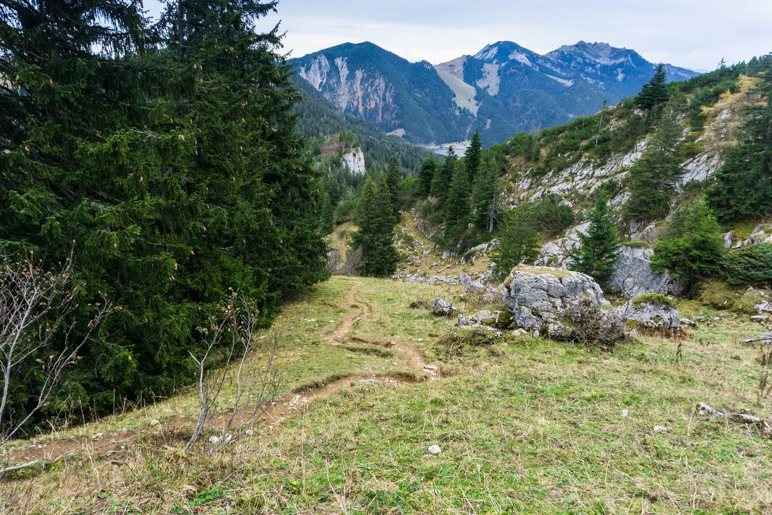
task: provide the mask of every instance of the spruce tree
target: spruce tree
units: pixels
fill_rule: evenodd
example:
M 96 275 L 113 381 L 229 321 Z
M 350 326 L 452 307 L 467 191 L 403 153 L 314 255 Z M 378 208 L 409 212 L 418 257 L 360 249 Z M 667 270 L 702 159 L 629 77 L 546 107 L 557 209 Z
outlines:
M 679 143 L 683 133 L 683 129 L 678 119 L 680 98 L 676 97 L 662 110 L 659 124 L 648 146 L 641 157 L 630 169 L 626 179 L 630 196 L 623 208 L 624 218 L 630 221 L 649 221 L 664 217 L 669 213 L 671 196 L 675 193 L 678 180 L 683 173 L 681 166 L 682 154 Z
M 720 227 L 709 207 L 701 200 L 681 207 L 675 212 L 660 235 L 651 260 L 652 269 L 657 272 L 662 272 L 666 269 L 676 278 L 683 281 L 692 293 L 699 280 L 716 273 L 725 251 Z
M 758 91 L 767 102 L 748 108 L 749 118 L 741 129 L 741 145 L 730 150 L 723 165 L 713 176 L 706 192 L 706 200 L 720 222 L 724 223 L 736 220 L 751 219 L 769 219 L 772 215 L 772 55 L 763 61 L 767 69 L 766 73 L 760 75 L 761 83 Z
M 431 191 L 432 182 L 437 167 L 436 162 L 433 157 L 427 157 L 422 164 L 419 173 L 419 181 L 421 189 L 421 194 L 424 196 L 428 196 Z
M 389 160 L 386 174 L 386 178 L 390 203 L 392 207 L 392 216 L 394 224 L 399 222 L 401 213 L 402 195 L 401 185 L 402 175 L 399 162 L 396 156 L 392 156 Z
M 571 269 L 592 276 L 602 288 L 606 289 L 613 274 L 615 265 L 619 255 L 619 245 L 613 218 L 609 210 L 607 201 L 604 197 L 599 195 L 596 199 L 593 211 L 589 214 L 588 219 L 590 223 L 587 233 L 579 232 L 577 235 L 582 246 L 569 254 L 572 259 Z
M 393 234 L 392 209 L 387 197 L 387 187 L 385 179 L 380 180 L 378 189 L 368 176 L 361 193 L 354 216 L 354 221 L 359 230 L 352 235 L 351 249 L 361 249 L 361 260 L 358 267 L 360 273 L 367 276 L 384 277 L 394 273 L 399 257 L 398 253 L 393 243 Z
M 452 179 L 456 168 L 456 163 L 458 159 L 452 147 L 450 147 L 448 154 L 442 166 L 436 167 L 431 186 L 431 194 L 435 196 L 439 201 L 443 206 L 447 197 Z
M 492 232 L 495 226 L 496 214 L 496 198 L 498 186 L 498 172 L 495 166 L 487 160 L 484 160 L 473 184 L 471 205 L 473 221 L 478 228 Z
M 474 182 L 480 169 L 482 152 L 481 140 L 479 130 L 476 130 L 471 140 L 470 144 L 465 153 L 464 160 L 464 164 L 467 174 L 469 177 L 470 181 Z
M 452 179 L 445 207 L 444 224 L 445 222 L 444 235 L 446 244 L 451 245 L 458 242 L 463 235 L 469 222 L 470 216 L 470 192 L 471 186 L 468 174 L 466 170 L 462 168 L 457 168 Z
M 635 99 L 636 106 L 642 109 L 650 112 L 657 106 L 665 103 L 668 99 L 668 95 L 666 83 L 666 71 L 664 65 L 661 63 L 656 66 L 655 72 L 649 82 L 643 86 L 641 91 Z
M 522 263 L 532 263 L 538 255 L 538 234 L 534 217 L 534 212 L 532 204 L 525 203 L 505 213 L 503 222 L 498 231 L 498 243 L 493 252 L 493 260 L 496 265 L 495 274 L 498 279 L 502 279 L 508 275 L 515 266 Z

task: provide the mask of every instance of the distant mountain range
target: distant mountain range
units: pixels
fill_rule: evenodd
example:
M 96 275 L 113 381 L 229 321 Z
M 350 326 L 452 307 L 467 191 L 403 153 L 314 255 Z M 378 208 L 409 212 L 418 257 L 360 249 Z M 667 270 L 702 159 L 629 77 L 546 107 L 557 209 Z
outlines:
M 435 66 L 425 61 L 412 63 L 369 42 L 358 44 L 347 43 L 291 60 L 298 75 L 343 112 L 359 117 L 385 132 L 397 135 L 412 143 L 430 145 L 467 140 L 479 128 L 485 146 L 504 141 L 519 131 L 530 131 L 563 123 L 577 117 L 597 112 L 606 100 L 611 105 L 625 97 L 635 95 L 652 76 L 656 67 L 633 50 L 612 47 L 605 43 L 588 43 L 581 41 L 541 55 L 509 41 L 489 45 L 473 55 L 466 55 Z M 666 64 L 668 80 L 685 80 L 699 73 Z

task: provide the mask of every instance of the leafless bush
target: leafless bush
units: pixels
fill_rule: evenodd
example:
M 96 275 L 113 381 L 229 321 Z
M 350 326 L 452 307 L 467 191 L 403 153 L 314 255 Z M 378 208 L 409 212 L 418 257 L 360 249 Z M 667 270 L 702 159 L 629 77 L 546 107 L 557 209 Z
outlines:
M 763 342 L 760 346 L 761 355 L 759 360 L 761 367 L 760 375 L 757 394 L 757 404 L 761 404 L 761 400 L 769 397 L 772 392 L 772 381 L 770 381 L 770 373 L 769 369 L 772 368 L 772 345 L 764 345 Z
M 565 317 L 573 330 L 573 339 L 585 345 L 597 343 L 610 348 L 616 342 L 626 339 L 623 319 L 615 313 L 605 311 L 589 298 L 583 298 L 569 307 L 565 313 Z
M 72 253 L 60 271 L 53 272 L 44 270 L 39 262 L 35 261 L 32 255 L 17 259 L 0 255 L 0 379 L 2 386 L 0 397 L 0 447 L 14 437 L 46 404 L 51 394 L 61 379 L 65 368 L 77 361 L 79 351 L 91 338 L 97 328 L 112 311 L 112 305 L 106 299 L 92 306 L 94 315 L 82 330 L 78 328 L 75 313 L 79 306 L 78 290 L 71 285 Z M 43 371 L 42 381 L 29 398 L 29 404 L 23 412 L 15 413 L 11 397 L 15 382 L 23 380 L 26 372 L 38 367 Z
M 250 433 L 253 422 L 267 410 L 276 396 L 279 383 L 277 370 L 274 364 L 279 338 L 274 334 L 256 339 L 255 334 L 257 327 L 257 310 L 243 297 L 233 293 L 224 309 L 221 318 L 210 323 L 209 327 L 200 329 L 204 343 L 203 353 L 198 357 L 191 355 L 198 367 L 197 385 L 200 405 L 198 421 L 193 433 L 184 450 L 189 451 L 199 438 L 206 424 L 211 410 L 220 395 L 227 378 L 231 375 L 236 388 L 235 397 L 228 409 L 228 414 L 218 436 L 211 439 L 220 449 Z M 222 362 L 216 359 L 224 354 Z

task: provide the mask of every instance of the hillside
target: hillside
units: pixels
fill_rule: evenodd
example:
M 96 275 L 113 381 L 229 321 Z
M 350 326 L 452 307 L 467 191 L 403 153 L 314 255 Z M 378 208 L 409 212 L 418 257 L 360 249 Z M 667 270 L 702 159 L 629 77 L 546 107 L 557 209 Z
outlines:
M 283 378 L 276 402 L 248 436 L 223 449 L 206 441 L 217 434 L 217 424 L 207 428 L 201 443 L 188 453 L 180 452 L 198 413 L 193 390 L 135 411 L 120 412 L 92 424 L 40 435 L 33 440 L 16 442 L 4 456 L 9 465 L 50 456 L 55 460 L 13 473 L 3 479 L 0 502 L 5 513 L 149 512 L 266 513 L 390 512 L 429 513 L 591 511 L 623 512 L 768 511 L 772 506 L 768 482 L 771 463 L 767 440 L 748 426 L 698 414 L 697 403 L 763 415 L 772 412 L 772 398 L 756 398 L 760 370 L 757 348 L 736 343 L 760 331 L 758 324 L 689 303 L 678 306 L 685 315 L 709 318 L 676 341 L 646 336 L 619 345 L 611 352 L 509 334 L 465 332 L 453 327 L 456 320 L 432 317 L 427 307 L 439 295 L 463 307 L 469 300 L 462 290 L 446 285 L 428 286 L 365 278 L 332 278 L 285 307 L 272 330 L 281 343 L 275 363 Z M 217 410 L 222 413 L 233 399 L 234 386 L 229 382 Z M 428 454 L 430 445 L 440 445 L 440 455 Z
M 517 131 L 532 131 L 556 125 L 598 111 L 604 103 L 613 104 L 625 97 L 636 94 L 653 73 L 656 67 L 632 50 L 615 48 L 603 43 L 578 43 L 541 55 L 507 41 L 489 45 L 473 55 L 466 55 L 434 67 L 427 62 L 411 63 L 371 43 L 339 45 L 290 61 L 297 73 L 341 111 L 365 120 L 386 132 L 398 135 L 413 143 L 429 145 L 466 141 L 477 128 L 487 145 L 501 143 Z M 695 72 L 667 65 L 668 80 L 683 80 L 695 76 Z

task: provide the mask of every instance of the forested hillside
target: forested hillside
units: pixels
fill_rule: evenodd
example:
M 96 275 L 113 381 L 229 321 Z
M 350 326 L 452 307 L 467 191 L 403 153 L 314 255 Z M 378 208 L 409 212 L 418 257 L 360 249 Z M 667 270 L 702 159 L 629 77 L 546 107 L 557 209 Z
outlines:
M 283 298 L 327 277 L 314 192 L 314 174 L 295 130 L 294 107 L 299 98 L 277 49 L 279 33 L 257 31 L 260 19 L 276 8 L 276 2 L 171 2 L 157 24 L 142 17 L 141 3 L 131 0 L 3 3 L 0 14 L 0 250 L 7 296 L 4 291 L 1 381 L 0 435 L 39 409 L 38 415 L 76 417 L 113 410 L 117 405 L 166 396 L 195 378 L 193 359 L 233 296 L 238 296 L 258 312 L 261 325 L 270 322 Z M 60 289 L 56 295 L 77 297 L 29 327 L 14 303 L 21 298 L 32 317 L 39 308 L 37 290 L 23 289 L 34 280 Z M 110 315 L 96 328 L 89 320 L 108 304 Z M 36 343 L 41 334 L 47 334 L 43 348 Z

